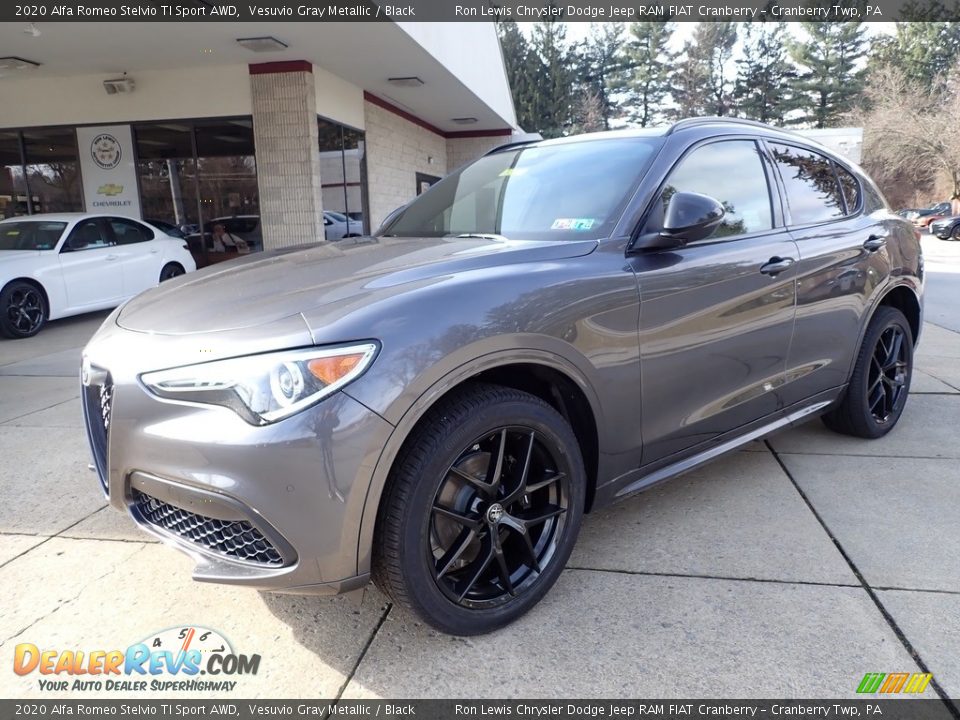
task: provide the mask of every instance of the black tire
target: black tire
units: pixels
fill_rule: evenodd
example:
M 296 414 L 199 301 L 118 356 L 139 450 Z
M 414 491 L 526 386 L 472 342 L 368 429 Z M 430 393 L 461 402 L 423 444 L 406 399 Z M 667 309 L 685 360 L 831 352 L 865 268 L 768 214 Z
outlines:
M 960 241 L 960 224 L 957 224 L 952 230 L 951 234 L 948 234 L 948 238 L 956 241 Z
M 37 334 L 46 322 L 49 311 L 46 298 L 42 290 L 31 282 L 16 280 L 7 284 L 0 292 L 0 336 L 16 339 L 30 337 Z
M 823 422 L 829 428 L 839 433 L 870 439 L 882 437 L 890 431 L 899 421 L 908 398 L 913 366 L 913 342 L 912 331 L 906 318 L 899 310 L 888 306 L 880 306 L 871 320 L 864 338 L 849 385 L 840 403 L 823 416 Z
M 444 632 L 459 635 L 483 634 L 512 622 L 533 607 L 557 580 L 567 561 L 580 529 L 587 480 L 577 439 L 565 418 L 541 399 L 518 390 L 492 385 L 472 384 L 440 401 L 421 421 L 406 442 L 392 470 L 380 506 L 374 541 L 373 580 L 395 603 L 411 609 L 427 623 Z
M 178 263 L 167 263 L 162 269 L 160 274 L 159 281 L 161 283 L 165 281 L 184 274 L 185 272 L 184 268 Z

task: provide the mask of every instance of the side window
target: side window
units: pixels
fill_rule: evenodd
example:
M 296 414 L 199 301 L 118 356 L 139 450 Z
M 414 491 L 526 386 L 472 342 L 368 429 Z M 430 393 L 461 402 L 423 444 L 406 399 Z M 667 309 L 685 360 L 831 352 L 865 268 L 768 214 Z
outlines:
M 675 192 L 694 192 L 714 197 L 724 206 L 726 213 L 723 221 L 713 233 L 712 238 L 738 235 L 771 229 L 773 225 L 770 194 L 761 156 L 755 143 L 748 140 L 733 140 L 718 142 L 699 147 L 686 156 L 669 176 L 661 195 L 663 212 Z
M 868 182 L 863 183 L 864 212 L 869 214 L 877 211 L 886 209 L 888 205 L 886 201 L 872 183 Z
M 861 194 L 860 183 L 856 177 L 839 165 L 835 163 L 836 173 L 842 189 L 843 195 L 846 205 L 846 212 L 849 216 L 855 213 L 860 209 L 861 203 Z
M 770 147 L 784 183 L 791 217 L 791 224 L 798 225 L 827 221 L 842 217 L 844 213 L 843 196 L 834 171 L 832 162 L 826 157 L 813 151 L 797 147 L 772 143 Z
M 118 244 L 125 245 L 142 242 L 153 239 L 153 233 L 147 228 L 131 220 L 119 218 L 110 218 L 108 221 Z
M 85 220 L 77 224 L 71 232 L 61 251 L 76 251 L 108 247 L 112 245 L 106 236 L 99 221 L 95 220 Z

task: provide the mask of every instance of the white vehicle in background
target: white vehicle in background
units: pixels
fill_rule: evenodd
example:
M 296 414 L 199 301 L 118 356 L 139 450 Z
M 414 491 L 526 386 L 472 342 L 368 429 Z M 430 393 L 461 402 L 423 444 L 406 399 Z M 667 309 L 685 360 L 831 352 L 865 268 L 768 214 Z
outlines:
M 341 213 L 332 211 L 323 211 L 325 238 L 327 241 L 338 240 L 347 237 L 356 237 L 362 235 L 363 222 L 352 219 Z
M 12 338 L 30 337 L 38 332 L 48 320 L 114 307 L 163 281 L 196 269 L 195 263 L 183 239 L 170 237 L 150 224 L 122 216 L 72 213 L 16 217 L 0 221 L 0 335 Z

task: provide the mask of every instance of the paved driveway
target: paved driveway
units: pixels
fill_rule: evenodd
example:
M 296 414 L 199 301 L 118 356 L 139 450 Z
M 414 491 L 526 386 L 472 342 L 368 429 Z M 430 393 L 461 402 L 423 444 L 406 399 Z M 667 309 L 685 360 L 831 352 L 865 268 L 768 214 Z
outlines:
M 191 582 L 189 560 L 138 533 L 123 515 L 106 507 L 88 465 L 75 375 L 79 348 L 103 318 L 99 315 L 53 323 L 35 339 L 0 343 L 0 588 L 4 588 L 0 628 L 0 697 L 38 696 L 37 674 L 21 679 L 10 671 L 13 647 L 27 641 L 49 649 L 123 649 L 163 628 L 195 624 L 220 630 L 239 652 L 262 654 L 260 673 L 242 680 L 238 697 L 525 697 L 564 696 L 698 697 L 851 696 L 864 672 L 917 671 L 923 663 L 951 697 L 960 694 L 960 535 L 956 528 L 960 499 L 960 334 L 927 324 L 921 346 L 912 397 L 899 427 L 882 441 L 867 442 L 832 435 L 817 421 L 759 443 L 641 496 L 589 516 L 569 567 L 544 602 L 513 626 L 486 637 L 459 639 L 432 632 L 371 588 L 361 603 L 279 595 Z

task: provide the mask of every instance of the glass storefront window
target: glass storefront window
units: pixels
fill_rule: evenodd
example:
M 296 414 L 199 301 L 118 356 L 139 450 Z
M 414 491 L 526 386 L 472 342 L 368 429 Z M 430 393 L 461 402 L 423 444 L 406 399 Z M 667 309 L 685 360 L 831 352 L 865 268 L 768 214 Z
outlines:
M 228 249 L 231 242 L 248 251 L 261 251 L 263 247 L 259 218 L 259 202 L 252 122 L 249 118 L 200 121 L 195 124 L 200 207 L 205 233 L 210 234 L 221 224 L 228 237 Z M 219 248 L 224 244 L 215 242 L 212 246 Z
M 186 233 L 199 231 L 200 220 L 197 202 L 196 170 L 190 126 L 176 123 L 162 123 L 154 125 L 134 127 L 134 134 L 137 151 L 142 213 L 145 221 L 155 220 L 173 225 Z
M 28 214 L 27 191 L 21 153 L 19 131 L 0 131 L 0 219 Z
M 320 156 L 320 175 L 322 187 L 322 201 L 325 218 L 326 240 L 337 240 L 347 236 L 361 235 L 365 232 L 364 201 L 365 190 L 364 175 L 364 133 L 323 119 L 318 119 L 318 140 Z
M 54 128 L 50 129 L 30 129 L 22 131 L 25 160 L 26 184 L 30 194 L 32 213 L 75 212 L 84 210 L 75 132 L 71 129 Z

